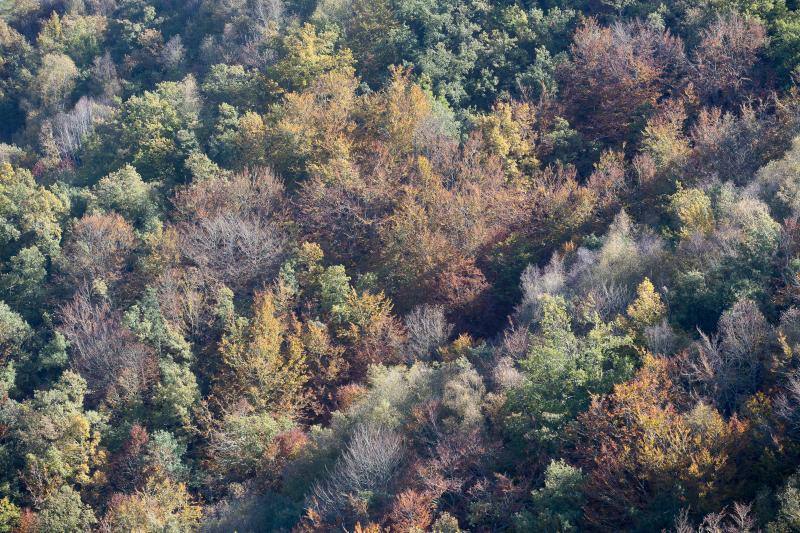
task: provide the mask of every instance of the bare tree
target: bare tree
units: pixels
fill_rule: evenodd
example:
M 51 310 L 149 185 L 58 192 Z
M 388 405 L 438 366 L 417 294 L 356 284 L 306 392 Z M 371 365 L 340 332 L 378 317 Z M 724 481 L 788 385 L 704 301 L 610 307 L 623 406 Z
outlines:
M 691 523 L 689 516 L 689 509 L 682 509 L 677 516 L 675 520 L 674 533 L 694 533 L 694 529 Z
M 740 300 L 730 310 L 725 312 L 719 322 L 719 335 L 710 336 L 701 332 L 701 340 L 696 342 L 683 362 L 683 371 L 689 382 L 699 386 L 702 392 L 713 400 L 720 409 L 729 411 L 734 408 L 741 398 L 756 391 L 764 370 L 762 354 L 766 350 L 771 328 L 755 303 L 750 300 Z
M 755 531 L 755 520 L 751 515 L 752 505 L 739 503 L 734 503 L 731 511 L 724 509 L 716 513 L 711 513 L 705 516 L 700 524 L 696 529 L 692 524 L 689 515 L 689 509 L 682 509 L 675 521 L 675 525 L 673 531 L 676 533 L 750 533 Z
M 644 334 L 647 347 L 652 353 L 656 354 L 669 355 L 673 354 L 678 345 L 679 338 L 667 321 L 665 320 L 660 323 L 646 328 Z
M 90 290 L 84 286 L 75 296 L 72 301 L 63 307 L 60 312 L 62 323 L 60 329 L 69 343 L 71 356 L 70 361 L 71 365 L 86 381 L 92 396 L 97 399 L 123 399 L 128 398 L 142 390 L 147 386 L 155 370 L 154 353 L 149 348 L 139 342 L 131 331 L 122 324 L 120 315 L 112 311 L 107 301 L 94 302 L 90 294 Z
M 12 144 L 0 143 L 0 163 L 8 163 L 14 166 L 20 166 L 19 161 L 23 159 L 25 155 L 25 151 L 17 146 Z
M 519 360 L 527 355 L 530 345 L 530 337 L 528 327 L 518 327 L 512 324 L 510 328 L 507 328 L 503 335 L 502 345 L 500 347 L 498 357 L 509 357 L 514 360 Z
M 777 416 L 784 420 L 788 432 L 795 436 L 800 435 L 800 373 L 795 373 L 787 379 L 782 391 L 776 397 L 774 403 L 774 409 Z
M 493 370 L 492 379 L 497 386 L 504 390 L 516 388 L 524 383 L 524 375 L 519 371 L 514 363 L 514 360 L 509 357 L 502 357 L 497 363 Z
M 214 295 L 210 290 L 216 288 L 206 286 L 202 282 L 194 269 L 187 269 L 173 268 L 165 271 L 159 276 L 157 284 L 158 297 L 162 310 L 166 319 L 179 325 L 180 329 L 191 336 L 202 336 L 208 333 L 208 326 L 215 318 L 210 316 L 213 312 L 211 308 Z
M 96 57 L 91 68 L 91 75 L 94 82 L 102 91 L 102 95 L 101 99 L 104 103 L 108 103 L 116 96 L 120 95 L 122 91 L 122 85 L 118 76 L 115 64 L 108 51 L 102 56 Z
M 256 21 L 262 26 L 267 26 L 270 24 L 280 25 L 283 21 L 284 17 L 284 5 L 282 0 L 251 0 L 251 7 L 252 13 Z
M 766 319 L 760 311 L 756 303 L 751 300 L 740 300 L 728 311 L 723 314 L 719 322 L 719 329 L 723 337 L 723 348 L 732 360 L 755 363 L 763 352 L 770 336 L 771 328 Z M 751 363 L 742 363 L 746 365 Z
M 734 532 L 739 533 L 748 533 L 755 530 L 755 519 L 751 516 L 752 504 L 745 504 L 737 502 L 733 504 L 733 511 L 729 515 L 729 519 Z
M 74 157 L 80 150 L 87 135 L 94 131 L 95 124 L 111 113 L 111 108 L 97 103 L 91 98 L 82 96 L 70 112 L 57 114 L 53 121 L 53 131 L 58 149 L 62 157 Z
M 179 68 L 184 61 L 185 51 L 180 35 L 176 35 L 169 39 L 169 40 L 161 50 L 160 59 L 161 64 L 168 70 L 175 70 Z
M 281 226 L 284 221 L 282 184 L 267 169 L 230 176 L 221 176 L 201 181 L 178 193 L 176 200 L 177 211 L 184 220 L 177 226 L 182 254 L 209 281 L 224 283 L 235 291 L 253 290 L 259 281 L 269 281 L 283 260 L 285 236 Z
M 213 279 L 224 283 L 235 290 L 245 290 L 252 288 L 257 279 L 276 272 L 281 261 L 285 243 L 284 236 L 272 225 L 263 223 L 252 217 L 241 218 L 233 213 L 200 220 L 184 229 L 182 247 L 186 257 L 206 275 Z
M 533 264 L 527 266 L 520 277 L 520 287 L 522 291 L 522 299 L 515 311 L 515 319 L 521 324 L 527 325 L 538 320 L 541 314 L 541 307 L 540 300 L 543 295 L 557 295 L 563 292 L 566 282 L 563 259 L 559 254 L 554 254 L 549 263 L 543 269 Z
M 436 349 L 445 344 L 452 333 L 453 325 L 448 323 L 442 306 L 421 305 L 416 307 L 406 316 L 405 323 L 408 333 L 408 348 L 417 359 L 429 359 Z
M 88 0 L 85 4 L 90 14 L 101 15 L 108 17 L 112 17 L 117 6 L 117 0 Z
M 354 431 L 346 449 L 325 481 L 316 484 L 311 494 L 311 504 L 316 512 L 324 518 L 333 518 L 342 514 L 349 498 L 367 491 L 378 492 L 385 492 L 402 459 L 402 442 L 400 436 L 385 427 L 371 424 L 358 426 Z
M 625 311 L 627 307 L 633 299 L 633 292 L 628 287 L 618 284 L 605 282 L 591 289 L 587 295 L 591 300 L 596 310 L 602 319 L 606 321 L 610 320 Z

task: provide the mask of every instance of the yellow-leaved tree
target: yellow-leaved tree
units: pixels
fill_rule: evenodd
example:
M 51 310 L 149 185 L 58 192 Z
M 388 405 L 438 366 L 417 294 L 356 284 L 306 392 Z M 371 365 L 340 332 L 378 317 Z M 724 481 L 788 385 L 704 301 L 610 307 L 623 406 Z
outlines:
M 302 343 L 287 334 L 287 326 L 284 319 L 277 315 L 273 296 L 269 291 L 257 295 L 254 302 L 252 319 L 238 317 L 231 320 L 219 347 L 222 368 L 215 389 L 215 398 L 225 404 L 231 404 L 243 399 L 256 409 L 277 412 L 295 412 L 303 406 L 306 400 L 304 388 L 308 378 Z

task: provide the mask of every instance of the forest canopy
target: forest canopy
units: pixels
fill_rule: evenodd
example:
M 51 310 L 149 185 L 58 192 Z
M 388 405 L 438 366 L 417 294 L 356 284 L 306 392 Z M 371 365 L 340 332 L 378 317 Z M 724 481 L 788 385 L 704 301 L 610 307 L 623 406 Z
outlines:
M 0 532 L 484 532 L 671 531 L 678 532 L 800 532 L 800 2 L 786 0 L 0 0 Z

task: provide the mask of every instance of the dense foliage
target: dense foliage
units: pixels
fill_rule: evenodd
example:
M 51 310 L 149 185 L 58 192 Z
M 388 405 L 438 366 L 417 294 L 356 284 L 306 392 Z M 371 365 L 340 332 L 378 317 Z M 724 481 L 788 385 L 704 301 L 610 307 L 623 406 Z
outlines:
M 0 532 L 165 531 L 673 531 L 800 532 L 800 90 L 800 6 L 792 0 L 0 0 Z

